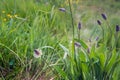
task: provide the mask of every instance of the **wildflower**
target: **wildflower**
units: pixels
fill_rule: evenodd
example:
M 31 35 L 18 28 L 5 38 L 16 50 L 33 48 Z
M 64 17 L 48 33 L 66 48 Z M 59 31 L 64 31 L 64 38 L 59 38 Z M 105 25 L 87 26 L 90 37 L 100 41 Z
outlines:
M 12 15 L 8 14 L 7 14 L 8 17 Z
M 99 37 L 97 36 L 95 40 L 98 41 Z
M 81 23 L 79 21 L 78 26 L 79 31 L 81 28 Z
M 76 42 L 73 44 L 77 47 L 81 47 L 80 43 Z
M 4 9 L 2 12 L 3 13 L 5 13 Z
M 42 50 L 36 49 L 35 48 L 33 56 L 36 58 L 37 58 L 41 57 L 42 53 Z
M 9 16 L 9 18 L 12 18 L 12 16 Z
M 101 25 L 101 21 L 99 20 L 97 20 L 97 22 L 100 26 Z
M 90 53 L 90 48 L 89 49 L 88 47 L 87 52 Z
M 116 25 L 116 32 L 120 31 L 120 29 L 119 25 Z
M 12 18 L 12 15 L 8 14 L 6 15 L 10 18 Z
M 15 14 L 14 17 L 17 17 L 19 15 Z
M 104 20 L 107 20 L 107 18 L 105 14 L 103 12 L 101 15 Z
M 4 17 L 3 21 L 7 21 L 6 17 L 5 19 Z
M 59 8 L 60 11 L 65 12 L 66 12 L 65 8 Z

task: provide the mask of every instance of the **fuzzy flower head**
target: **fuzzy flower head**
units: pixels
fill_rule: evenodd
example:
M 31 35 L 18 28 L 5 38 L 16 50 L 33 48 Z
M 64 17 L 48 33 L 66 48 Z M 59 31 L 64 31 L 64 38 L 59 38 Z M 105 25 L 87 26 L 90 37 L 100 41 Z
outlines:
M 42 50 L 36 49 L 35 48 L 33 56 L 36 58 L 37 58 L 41 57 L 42 53 Z
M 101 21 L 99 20 L 97 20 L 98 25 L 101 25 Z
M 101 15 L 104 20 L 107 20 L 107 18 L 105 14 L 103 12 Z
M 76 42 L 73 44 L 77 47 L 81 47 L 81 44 L 77 42 Z
M 87 52 L 90 53 L 90 48 L 89 49 L 88 47 Z
M 95 40 L 98 41 L 99 39 L 98 35 Z
M 120 31 L 120 29 L 119 25 L 116 25 L 116 32 Z
M 59 8 L 60 11 L 65 12 L 66 12 L 66 9 L 64 8 Z
M 81 28 L 81 23 L 79 21 L 78 26 L 79 31 Z

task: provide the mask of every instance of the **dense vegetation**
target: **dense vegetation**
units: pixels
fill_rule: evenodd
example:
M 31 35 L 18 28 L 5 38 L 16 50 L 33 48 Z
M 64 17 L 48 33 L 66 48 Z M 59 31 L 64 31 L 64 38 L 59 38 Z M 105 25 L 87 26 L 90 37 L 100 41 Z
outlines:
M 120 10 L 119 12 L 120 7 L 119 0 L 93 0 L 95 1 L 87 0 L 83 1 L 75 0 L 77 1 L 71 0 L 0 0 L 0 80 L 119 80 L 120 78 L 120 25 L 120 16 L 119 18 Z

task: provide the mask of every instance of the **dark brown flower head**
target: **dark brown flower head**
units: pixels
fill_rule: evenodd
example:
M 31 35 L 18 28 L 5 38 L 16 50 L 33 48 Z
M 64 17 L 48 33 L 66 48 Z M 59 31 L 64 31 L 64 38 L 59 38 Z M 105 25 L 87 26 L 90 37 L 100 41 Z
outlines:
M 103 12 L 101 15 L 104 20 L 107 20 L 107 18 L 105 14 Z
M 118 25 L 116 25 L 116 32 L 120 31 L 120 26 Z
M 80 43 L 76 42 L 73 44 L 77 47 L 81 47 Z
M 34 51 L 36 55 L 39 55 L 40 54 L 39 50 L 35 49 Z
M 101 21 L 99 20 L 97 20 L 98 25 L 101 25 Z
M 35 48 L 33 56 L 36 58 L 37 58 L 41 57 L 42 53 L 42 50 L 36 49 Z
M 90 53 L 90 48 L 89 49 L 88 47 L 87 52 Z
M 66 9 L 64 8 L 59 8 L 60 11 L 65 12 L 66 12 Z
M 81 28 L 81 23 L 79 21 L 78 26 L 79 31 Z
M 99 39 L 98 35 L 95 40 L 98 41 Z

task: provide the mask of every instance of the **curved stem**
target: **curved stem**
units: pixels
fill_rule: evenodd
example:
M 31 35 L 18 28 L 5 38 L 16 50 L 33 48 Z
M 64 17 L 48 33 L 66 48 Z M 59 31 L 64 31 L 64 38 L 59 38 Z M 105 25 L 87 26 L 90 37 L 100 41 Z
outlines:
M 101 28 L 103 32 L 103 43 L 104 41 L 104 30 L 102 26 L 101 27 Z
M 110 35 L 111 33 L 110 37 L 112 37 L 112 30 L 109 23 L 108 22 L 107 20 L 106 22 L 110 31 Z

